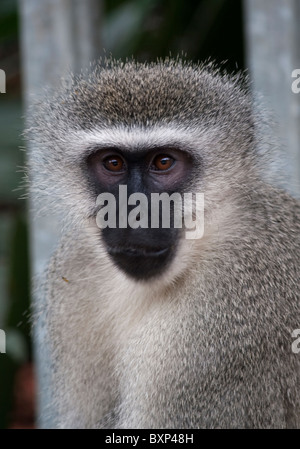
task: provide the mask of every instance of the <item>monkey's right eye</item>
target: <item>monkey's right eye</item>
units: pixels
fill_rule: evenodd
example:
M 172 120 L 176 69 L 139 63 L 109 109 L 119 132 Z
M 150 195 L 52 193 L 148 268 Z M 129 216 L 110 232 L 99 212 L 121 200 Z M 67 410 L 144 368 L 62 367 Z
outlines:
M 103 164 L 106 169 L 110 171 L 117 172 L 124 171 L 125 167 L 125 164 L 123 160 L 120 156 L 116 155 L 112 155 L 114 156 L 110 156 L 106 157 L 103 161 Z

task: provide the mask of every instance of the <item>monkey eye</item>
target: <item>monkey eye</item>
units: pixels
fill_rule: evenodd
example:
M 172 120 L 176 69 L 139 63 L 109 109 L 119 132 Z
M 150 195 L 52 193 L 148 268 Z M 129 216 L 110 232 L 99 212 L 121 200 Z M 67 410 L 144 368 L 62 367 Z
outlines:
M 156 156 L 155 157 L 152 162 L 151 167 L 153 170 L 160 171 L 165 171 L 171 168 L 175 162 L 175 159 L 170 156 L 162 154 Z
M 103 161 L 103 164 L 106 169 L 110 171 L 117 172 L 124 171 L 125 167 L 125 164 L 123 160 L 120 156 L 116 155 L 112 155 L 114 156 L 110 156 L 106 157 Z

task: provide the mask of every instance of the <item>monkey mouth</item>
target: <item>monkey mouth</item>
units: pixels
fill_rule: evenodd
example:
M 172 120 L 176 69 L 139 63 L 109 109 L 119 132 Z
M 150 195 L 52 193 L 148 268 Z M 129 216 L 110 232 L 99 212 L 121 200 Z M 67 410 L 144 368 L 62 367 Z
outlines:
M 147 280 L 161 275 L 168 265 L 173 255 L 173 247 L 163 247 L 157 248 L 141 246 L 139 247 L 134 246 L 130 247 L 129 246 L 121 247 L 118 246 L 114 247 L 108 246 L 107 251 L 116 266 L 124 272 L 130 277 L 136 280 Z
M 132 247 L 108 247 L 108 253 L 113 256 L 124 255 L 128 257 L 160 257 L 165 255 L 170 249 L 169 247 L 162 248 Z

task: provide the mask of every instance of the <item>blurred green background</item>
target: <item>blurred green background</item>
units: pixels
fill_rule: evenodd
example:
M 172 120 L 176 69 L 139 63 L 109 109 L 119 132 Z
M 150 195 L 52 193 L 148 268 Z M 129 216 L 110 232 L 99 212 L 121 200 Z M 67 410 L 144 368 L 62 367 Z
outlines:
M 15 426 L 16 389 L 15 382 L 17 371 L 32 358 L 29 318 L 30 312 L 30 277 L 28 243 L 28 228 L 26 206 L 26 200 L 20 199 L 24 194 L 21 184 L 25 153 L 19 149 L 24 145 L 21 135 L 24 121 L 22 107 L 22 70 L 20 58 L 18 2 L 14 0 L 0 0 L 0 68 L 6 72 L 6 93 L 0 93 L 0 328 L 6 331 L 6 354 L 0 354 L 0 428 Z M 107 54 L 112 53 L 114 57 L 124 58 L 133 56 L 139 60 L 154 60 L 158 57 L 182 55 L 193 61 L 202 60 L 209 58 L 223 63 L 224 68 L 230 71 L 240 70 L 244 68 L 242 13 L 242 1 L 236 0 L 107 0 L 102 2 L 104 7 L 102 27 L 103 45 Z

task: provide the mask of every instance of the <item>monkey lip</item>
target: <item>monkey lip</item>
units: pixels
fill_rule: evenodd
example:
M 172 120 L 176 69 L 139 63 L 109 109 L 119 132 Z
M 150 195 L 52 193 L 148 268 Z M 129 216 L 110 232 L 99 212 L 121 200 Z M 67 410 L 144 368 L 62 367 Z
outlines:
M 135 247 L 108 247 L 108 251 L 110 255 L 114 256 L 123 255 L 130 257 L 160 257 L 166 255 L 167 253 L 170 249 L 169 247 L 161 248 L 157 248 Z
M 106 250 L 115 265 L 129 276 L 135 280 L 143 280 L 145 281 L 151 278 L 161 275 L 167 267 L 174 253 L 174 249 L 172 245 L 163 247 L 159 247 L 154 244 L 152 247 L 150 244 L 146 245 L 142 244 L 138 245 L 134 242 L 131 246 L 129 241 L 125 246 L 122 241 L 121 245 L 114 244 L 106 246 Z

